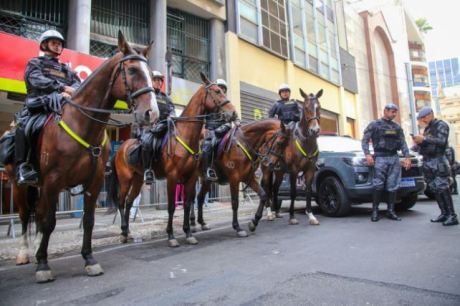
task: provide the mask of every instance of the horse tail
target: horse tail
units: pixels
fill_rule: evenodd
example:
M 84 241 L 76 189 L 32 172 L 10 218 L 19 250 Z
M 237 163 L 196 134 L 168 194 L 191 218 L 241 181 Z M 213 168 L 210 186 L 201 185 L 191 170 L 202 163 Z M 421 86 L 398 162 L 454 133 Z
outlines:
M 107 205 L 109 208 L 109 210 L 114 209 L 116 210 L 118 208 L 119 198 L 119 182 L 116 168 L 116 164 L 115 160 L 116 154 L 111 157 L 110 162 L 111 168 L 112 170 L 108 177 L 107 196 Z

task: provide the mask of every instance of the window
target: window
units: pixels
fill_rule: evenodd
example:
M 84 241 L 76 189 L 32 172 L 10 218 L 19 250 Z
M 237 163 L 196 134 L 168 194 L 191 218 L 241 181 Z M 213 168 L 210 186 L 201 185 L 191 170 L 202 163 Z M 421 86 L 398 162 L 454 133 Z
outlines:
M 254 0 L 238 0 L 239 24 L 239 35 L 252 42 L 263 46 L 277 54 L 288 58 L 287 29 L 285 3 L 285 0 L 262 0 L 258 1 Z M 261 38 L 257 35 L 261 33 Z
M 210 56 L 209 44 L 210 38 L 210 28 L 209 21 L 181 11 L 173 9 L 168 9 L 167 22 L 167 45 L 172 54 L 172 65 L 173 75 L 184 79 L 196 82 L 201 83 L 200 71 L 209 75 L 210 68 L 210 64 L 209 60 Z

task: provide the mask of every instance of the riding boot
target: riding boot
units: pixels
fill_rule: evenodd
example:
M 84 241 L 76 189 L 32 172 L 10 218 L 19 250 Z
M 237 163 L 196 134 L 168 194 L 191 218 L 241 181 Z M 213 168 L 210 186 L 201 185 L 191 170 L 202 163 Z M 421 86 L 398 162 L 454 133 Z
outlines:
M 395 206 L 396 196 L 396 192 L 394 191 L 388 193 L 388 206 L 386 215 L 388 219 L 394 220 L 397 221 L 401 221 L 401 217 L 400 219 L 395 213 L 394 206 Z
M 217 175 L 215 171 L 212 167 L 212 152 L 211 150 L 207 151 L 203 151 L 203 165 L 204 175 L 206 180 L 212 182 L 216 182 L 218 179 Z
M 30 152 L 24 130 L 21 128 L 17 128 L 15 135 L 15 159 L 17 178 L 17 182 L 19 185 L 26 184 L 36 184 L 38 181 L 38 174 L 31 163 L 28 162 L 28 157 Z
M 447 217 L 445 221 L 443 223 L 444 226 L 448 226 L 457 225 L 459 224 L 454 208 L 452 198 L 449 190 L 446 190 L 441 194 L 443 198 L 446 207 L 447 213 Z
M 441 193 L 435 193 L 435 197 L 438 204 L 438 206 L 441 212 L 441 214 L 436 218 L 431 219 L 430 221 L 436 223 L 442 222 L 446 221 L 447 217 L 447 210 L 446 205 L 444 202 L 444 201 L 443 197 Z
M 377 222 L 379 219 L 379 212 L 378 208 L 382 198 L 383 192 L 383 190 L 374 190 L 373 197 L 372 213 L 371 220 L 373 222 Z
M 151 152 L 147 150 L 142 149 L 142 160 L 145 171 L 144 172 L 144 180 L 145 184 L 149 185 L 153 183 L 154 181 L 154 174 L 152 169 L 151 168 Z

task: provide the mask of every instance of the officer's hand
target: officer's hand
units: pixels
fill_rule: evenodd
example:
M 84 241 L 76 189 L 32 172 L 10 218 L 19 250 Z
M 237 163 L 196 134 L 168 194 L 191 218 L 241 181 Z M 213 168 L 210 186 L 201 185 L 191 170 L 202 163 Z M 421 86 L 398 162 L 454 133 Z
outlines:
M 67 99 L 71 99 L 71 94 L 70 94 L 66 92 L 63 92 L 61 93 L 63 97 Z
M 237 127 L 241 126 L 241 123 L 239 119 L 237 119 L 236 121 L 235 119 L 235 124 Z
M 424 138 L 424 136 L 422 135 L 416 135 L 414 136 L 413 137 L 413 141 L 417 144 L 421 144 L 423 142 Z
M 75 91 L 76 90 L 72 87 L 68 86 L 64 86 L 64 92 L 62 93 L 67 93 L 68 95 L 72 95 Z
M 406 158 L 404 161 L 403 166 L 406 170 L 409 170 L 411 167 L 411 160 L 410 158 Z
M 367 164 L 370 166 L 373 166 L 374 164 L 374 160 L 372 156 L 373 155 L 367 154 L 369 155 L 366 155 Z

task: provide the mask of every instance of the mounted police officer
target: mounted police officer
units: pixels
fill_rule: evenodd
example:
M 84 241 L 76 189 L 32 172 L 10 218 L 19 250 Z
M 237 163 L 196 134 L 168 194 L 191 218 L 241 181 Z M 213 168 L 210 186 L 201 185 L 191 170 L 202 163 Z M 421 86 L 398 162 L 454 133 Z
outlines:
M 153 156 L 158 152 L 154 152 L 154 151 L 159 143 L 162 139 L 167 129 L 167 118 L 175 115 L 175 108 L 169 96 L 162 92 L 161 88 L 164 82 L 164 77 L 162 73 L 155 70 L 151 75 L 156 98 L 160 113 L 159 122 L 149 130 L 145 130 L 144 134 L 141 130 L 139 133 L 141 138 L 142 148 L 142 161 L 145 169 L 144 176 L 144 180 L 146 184 L 152 184 L 154 180 L 154 174 L 151 165 L 152 160 L 157 157 Z
M 223 137 L 232 127 L 231 122 L 222 117 L 220 113 L 213 113 L 207 115 L 205 126 L 206 131 L 205 136 L 202 147 L 202 153 L 203 169 L 205 176 L 206 180 L 214 182 L 218 180 L 217 175 L 213 167 L 213 161 L 214 157 L 215 149 L 217 145 Z M 227 84 L 225 80 L 221 79 L 217 79 L 216 83 L 226 95 L 227 92 Z M 238 119 L 233 118 L 231 119 L 236 121 L 236 125 L 240 124 Z
M 59 57 L 62 53 L 65 41 L 62 35 L 58 32 L 54 30 L 47 30 L 39 38 L 40 50 L 44 52 L 43 56 L 32 58 L 27 64 L 24 77 L 27 90 L 27 95 L 24 108 L 16 115 L 17 127 L 15 137 L 15 160 L 17 168 L 17 178 L 18 184 L 32 184 L 37 182 L 38 178 L 38 173 L 34 168 L 30 160 L 30 152 L 31 142 L 30 135 L 26 135 L 25 129 L 28 121 L 34 119 L 40 114 L 45 114 L 53 112 L 60 113 L 62 105 L 66 99 L 70 99 L 75 90 L 79 87 L 81 82 L 78 76 L 66 65 L 59 62 Z
M 269 110 L 268 114 L 269 118 L 275 118 L 275 116 L 286 125 L 290 125 L 291 129 L 293 127 L 293 123 L 300 121 L 301 113 L 301 108 L 295 100 L 291 100 L 290 97 L 291 91 L 289 85 L 283 83 L 279 88 L 278 93 L 280 97 L 280 100 L 276 101 L 272 108 Z
M 378 207 L 383 198 L 385 186 L 388 193 L 388 201 L 387 218 L 399 221 L 401 220 L 395 213 L 394 207 L 396 198 L 396 192 L 398 188 L 401 175 L 401 169 L 399 157 L 397 151 L 400 150 L 405 157 L 404 166 L 406 169 L 410 169 L 411 163 L 409 156 L 409 151 L 405 140 L 404 133 L 400 125 L 393 121 L 397 114 L 398 108 L 395 104 L 390 103 L 385 106 L 383 117 L 370 123 L 365 130 L 362 141 L 362 148 L 366 157 L 369 166 L 375 166 L 374 169 L 373 185 L 374 189 L 371 221 L 375 222 L 379 220 L 378 211 Z M 371 155 L 369 148 L 369 141 L 372 140 L 374 151 L 374 156 Z
M 442 222 L 444 226 L 458 225 L 458 220 L 454 210 L 449 181 L 450 177 L 450 168 L 449 163 L 446 157 L 446 150 L 448 145 L 449 127 L 446 122 L 434 118 L 433 110 L 426 106 L 420 110 L 417 118 L 421 124 L 426 126 L 422 135 L 416 135 L 412 137 L 416 145 L 415 149 L 423 156 L 423 170 L 426 181 L 430 188 L 435 194 L 436 200 L 440 209 L 441 213 L 437 218 L 431 219 L 431 222 Z

